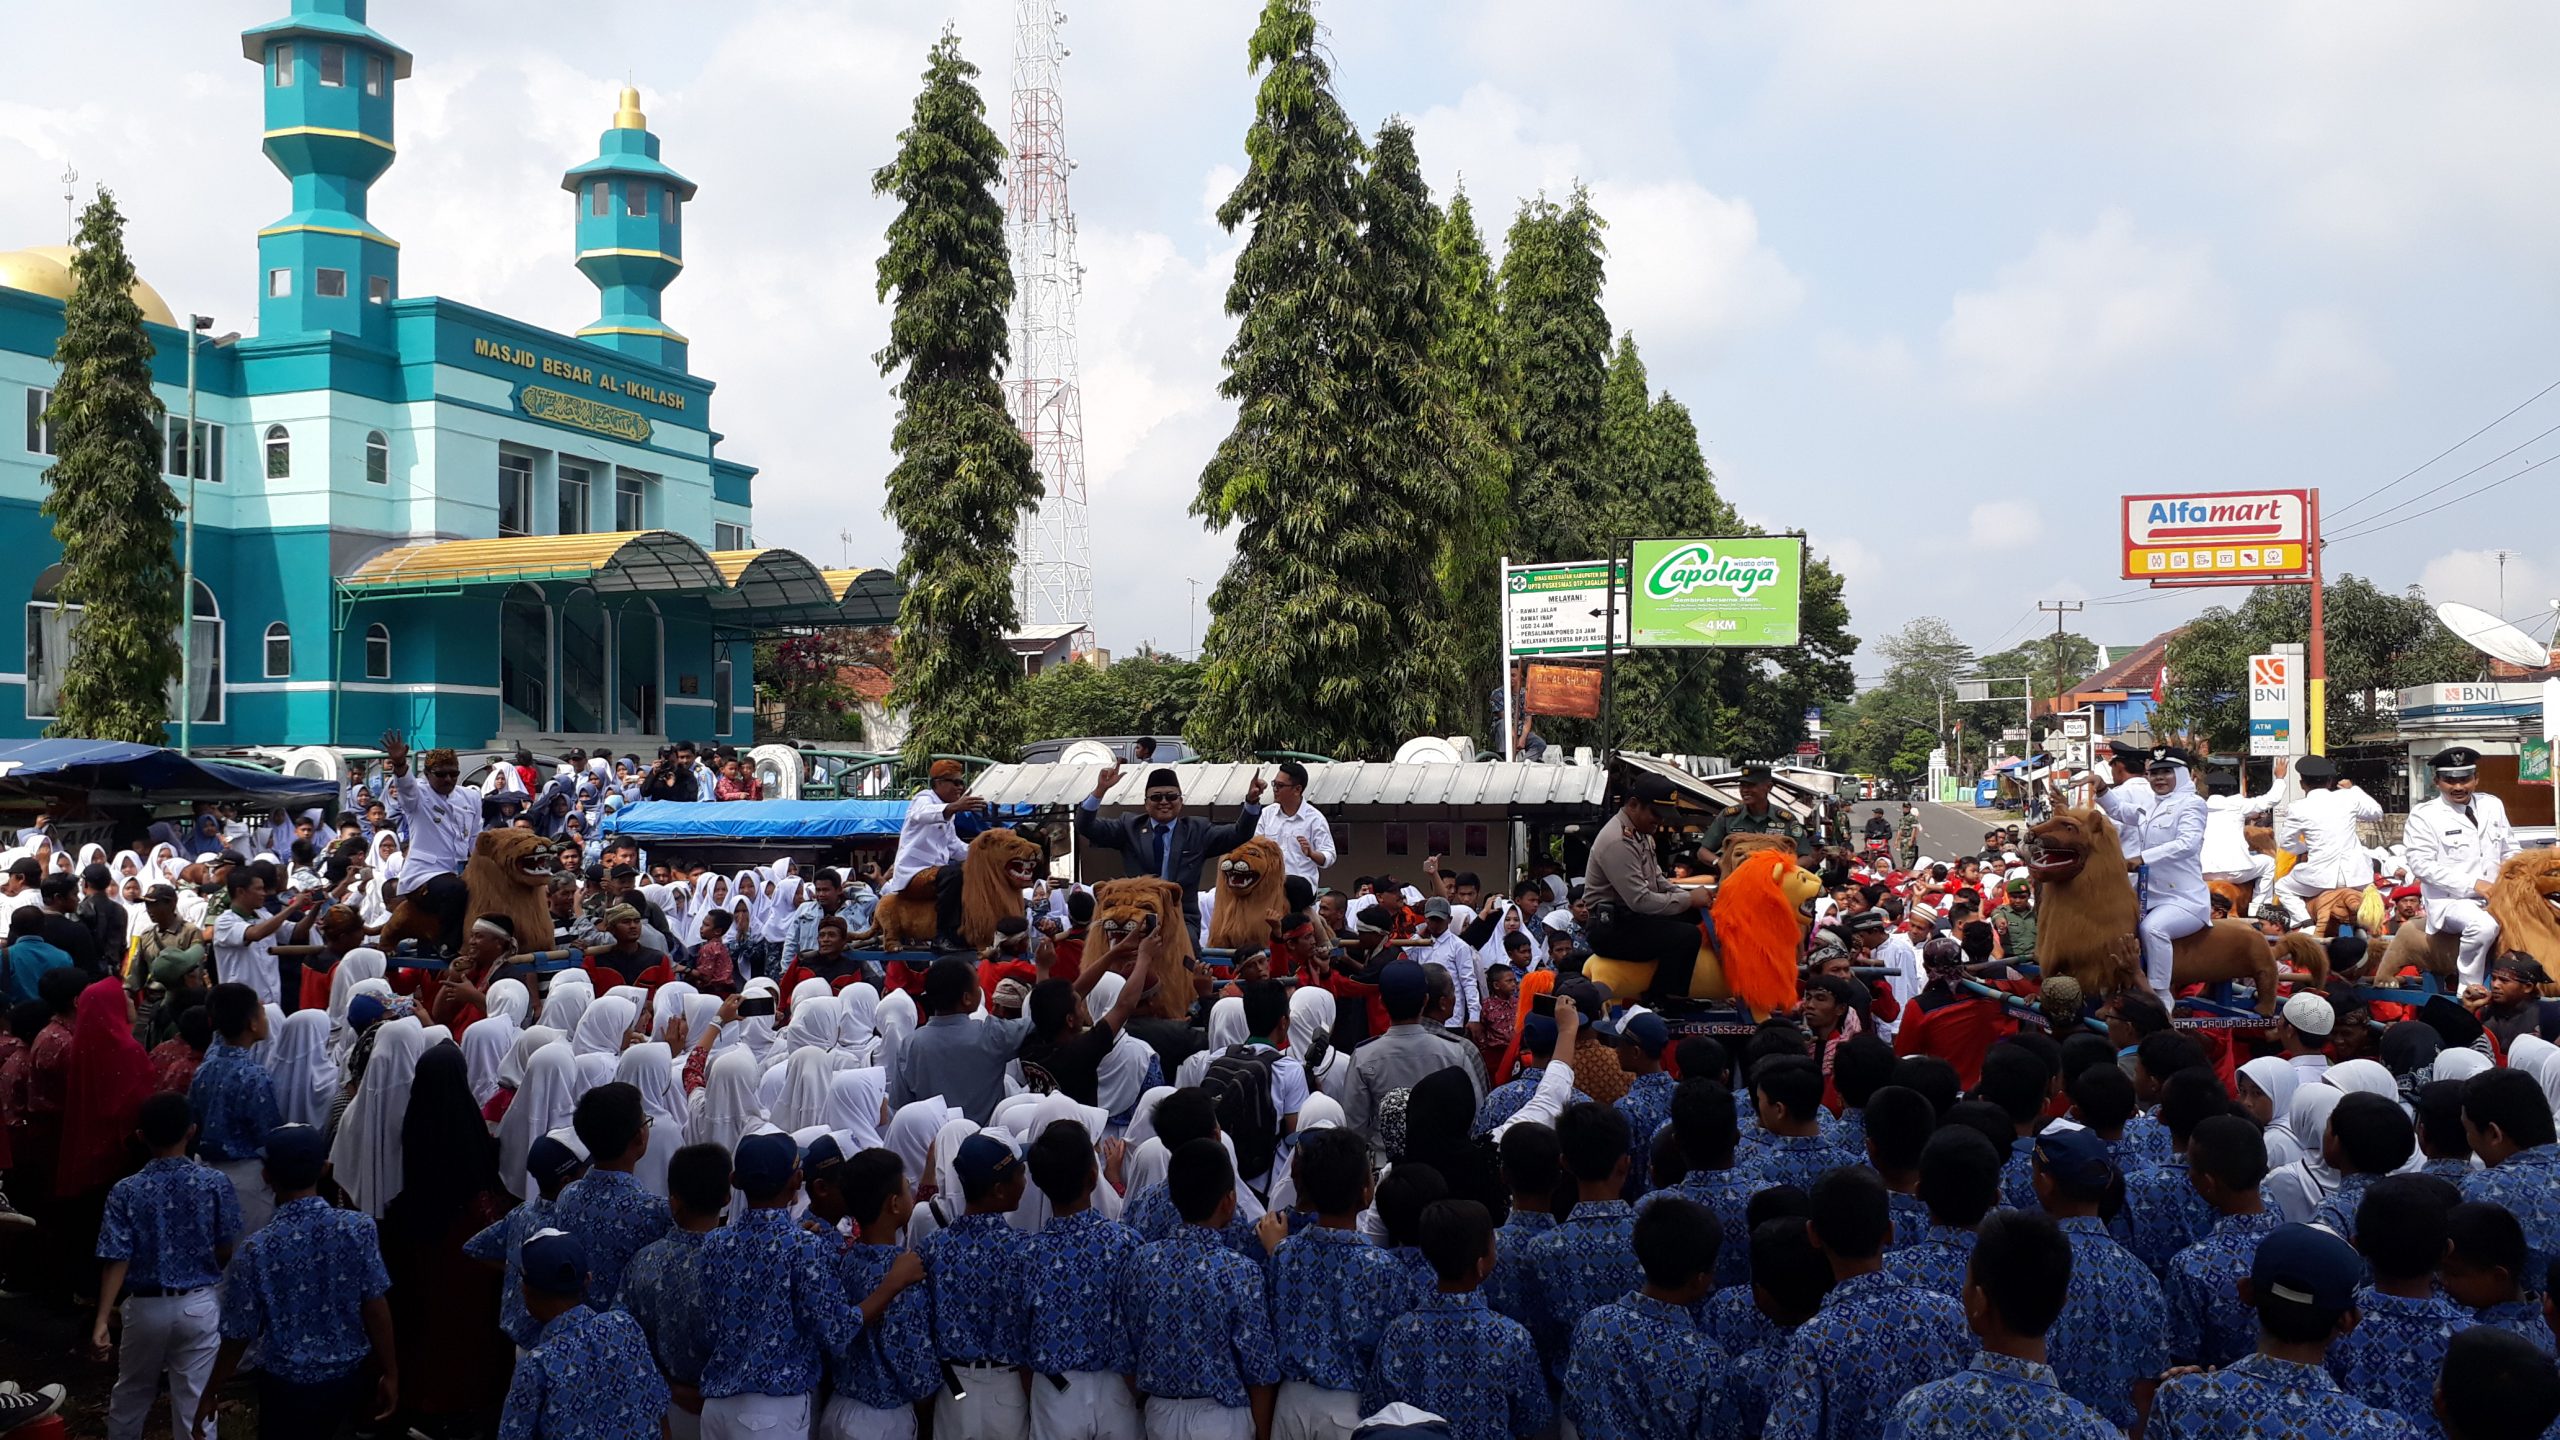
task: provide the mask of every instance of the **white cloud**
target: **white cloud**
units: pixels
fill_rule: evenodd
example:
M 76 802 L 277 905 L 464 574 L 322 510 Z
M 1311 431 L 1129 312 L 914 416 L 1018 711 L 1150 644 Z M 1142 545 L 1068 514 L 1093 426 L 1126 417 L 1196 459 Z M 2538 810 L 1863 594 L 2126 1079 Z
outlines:
M 1958 393 L 1991 404 L 2017 402 L 2186 349 L 2216 335 L 2220 295 L 2209 252 L 2202 242 L 2158 243 L 2137 234 L 2127 213 L 2110 209 L 2081 235 L 2046 231 L 2026 258 L 2001 269 L 1995 289 L 1958 293 L 1938 338 Z
M 2033 505 L 2018 501 L 1989 501 L 1972 506 L 1968 516 L 1964 536 L 1968 542 L 1990 549 L 2014 549 L 2030 544 L 2042 535 L 2041 515 Z
M 1884 385 L 1897 385 L 1910 379 L 1916 368 L 1916 362 L 1907 343 L 1898 335 L 1887 334 L 1866 342 L 1837 332 L 1827 332 L 1816 339 L 1816 355 L 1824 364 L 1843 374 Z
M 2505 551 L 2503 577 L 2497 549 L 2467 549 L 2447 552 L 2425 562 L 2418 582 L 2429 602 L 2457 601 L 2503 617 L 2524 617 L 2516 622 L 2540 638 L 2550 638 L 2540 616 L 2548 612 L 2549 601 L 2560 597 L 2553 573 L 2518 551 Z
M 2390 389 L 2394 372 L 2378 352 L 2363 320 L 2352 313 L 2328 305 L 2297 308 L 2283 315 L 2259 371 L 2244 382 L 2240 393 L 2247 404 L 2262 408 L 2333 405 L 2370 398 Z
M 1771 323 L 1790 313 L 1804 296 L 1805 286 L 1761 239 L 1758 219 L 1749 201 L 1723 198 L 1691 182 L 1671 181 L 1638 185 L 1602 183 L 1594 187 L 1594 205 L 1607 220 L 1608 268 L 1604 299 L 1618 328 L 1634 328 L 1648 355 L 1674 356 L 1696 349 L 1709 350 L 1733 333 Z

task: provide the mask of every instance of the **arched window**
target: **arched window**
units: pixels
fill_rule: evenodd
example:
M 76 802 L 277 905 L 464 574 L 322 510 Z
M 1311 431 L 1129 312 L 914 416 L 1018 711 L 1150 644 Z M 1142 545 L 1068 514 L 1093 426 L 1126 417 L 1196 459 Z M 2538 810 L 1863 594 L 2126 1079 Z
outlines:
M 662 624 L 653 604 L 645 599 L 629 602 L 616 616 L 615 733 L 651 735 L 660 733 L 659 714 L 662 695 Z
M 551 639 L 550 634 L 550 611 L 540 588 L 524 583 L 510 590 L 500 606 L 500 638 L 502 723 L 538 731 L 550 728 L 549 712 Z
M 263 674 L 266 679 L 289 678 L 292 668 L 292 644 L 288 626 L 280 621 L 269 624 L 264 633 L 264 655 Z
M 288 429 L 280 424 L 268 426 L 264 434 L 265 474 L 268 479 L 281 479 L 290 477 L 290 439 Z
M 81 607 L 62 605 L 58 593 L 63 568 L 57 563 L 41 572 L 34 583 L 26 610 L 26 658 L 25 711 L 29 718 L 54 718 L 63 676 L 78 647 Z M 195 723 L 220 723 L 222 716 L 223 633 L 219 609 L 210 587 L 200 580 L 194 582 L 191 624 L 191 671 L 188 688 Z M 169 698 L 172 719 L 179 715 L 179 693 L 173 681 Z
M 569 733 L 600 734 L 609 730 L 607 618 L 595 591 L 581 588 L 565 599 L 559 608 L 560 729 Z
M 390 451 L 387 438 L 382 431 L 372 431 L 366 435 L 364 448 L 365 478 L 368 482 L 379 485 L 387 485 L 389 478 Z
M 368 626 L 364 636 L 365 672 L 369 680 L 388 680 L 391 675 L 391 638 L 386 626 L 377 622 Z

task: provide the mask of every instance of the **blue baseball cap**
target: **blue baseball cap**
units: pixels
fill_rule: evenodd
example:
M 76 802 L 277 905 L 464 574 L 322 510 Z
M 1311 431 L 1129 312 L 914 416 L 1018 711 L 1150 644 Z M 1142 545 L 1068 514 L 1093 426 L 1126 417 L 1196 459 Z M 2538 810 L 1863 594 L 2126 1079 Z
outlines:
M 1638 1005 L 1613 1018 L 1603 1018 L 1593 1027 L 1596 1034 L 1606 1039 L 1631 1041 L 1648 1056 L 1659 1056 L 1669 1044 L 1668 1025 L 1657 1015 Z
M 2047 1129 L 2034 1140 L 2034 1155 L 2057 1184 L 2083 1197 L 2102 1195 L 2116 1171 L 2104 1140 L 2089 1128 L 2056 1126 Z
M 2253 1258 L 2250 1277 L 2261 1303 L 2271 1299 L 2307 1305 L 2323 1311 L 2340 1312 L 2352 1307 L 2355 1288 L 2362 1280 L 2365 1262 L 2347 1242 L 2325 1227 L 2299 1223 L 2281 1225 L 2261 1240 Z
M 804 1177 L 813 1178 L 829 1172 L 843 1164 L 847 1158 L 832 1132 L 813 1138 L 801 1153 L 801 1166 Z
M 520 1266 L 524 1283 L 531 1289 L 549 1295 L 576 1298 L 585 1295 L 588 1277 L 588 1262 L 585 1247 L 577 1237 L 554 1228 L 545 1228 L 535 1232 L 524 1241 L 520 1251 Z
M 1011 1145 L 989 1133 L 982 1132 L 968 1136 L 961 1144 L 954 1159 L 954 1168 L 966 1192 L 981 1195 L 1020 1168 L 1021 1162 Z
M 269 1162 L 284 1165 L 320 1165 L 326 1162 L 329 1148 L 324 1133 L 316 1127 L 302 1123 L 291 1123 L 276 1127 L 268 1132 L 264 1144 L 264 1156 Z
M 799 1160 L 799 1148 L 789 1133 L 772 1132 L 747 1135 L 738 1142 L 733 1163 L 733 1186 L 751 1195 L 770 1194 L 788 1182 Z
M 1533 1014 L 1521 1021 L 1521 1038 L 1523 1050 L 1539 1054 L 1551 1054 L 1558 1040 L 1557 1025 L 1552 1016 Z
M 1419 963 L 1408 960 L 1395 960 L 1383 967 L 1379 973 L 1378 985 L 1381 1001 L 1391 1010 L 1420 1007 L 1427 994 L 1427 984 L 1423 968 Z
M 557 1186 L 587 1163 L 587 1155 L 572 1133 L 555 1132 L 537 1138 L 528 1149 L 527 1171 L 539 1185 Z

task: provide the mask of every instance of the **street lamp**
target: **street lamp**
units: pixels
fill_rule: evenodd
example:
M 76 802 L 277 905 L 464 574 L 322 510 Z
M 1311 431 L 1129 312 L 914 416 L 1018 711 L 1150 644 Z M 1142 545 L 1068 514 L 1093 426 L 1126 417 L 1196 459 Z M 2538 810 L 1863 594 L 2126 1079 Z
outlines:
M 202 435 L 197 418 L 197 364 L 201 332 L 210 331 L 215 321 L 209 316 L 189 315 L 186 420 L 184 459 L 186 484 L 185 520 L 182 553 L 181 617 L 182 674 L 181 683 L 180 753 L 190 753 L 193 710 L 192 679 L 194 554 L 198 474 L 208 467 L 202 452 Z M 240 338 L 235 331 L 210 340 L 216 346 L 228 345 Z

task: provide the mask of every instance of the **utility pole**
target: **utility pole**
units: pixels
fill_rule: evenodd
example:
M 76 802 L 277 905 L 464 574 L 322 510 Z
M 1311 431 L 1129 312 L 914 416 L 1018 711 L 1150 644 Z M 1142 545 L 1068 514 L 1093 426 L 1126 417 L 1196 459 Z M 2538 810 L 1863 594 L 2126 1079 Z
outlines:
M 2507 599 L 2506 584 L 2507 563 L 2510 557 L 2520 553 L 2513 550 L 2502 548 L 2491 551 L 2498 565 L 2498 614 L 2501 620 L 2507 619 L 2505 612 Z
M 76 169 L 67 164 L 59 182 L 64 186 L 64 197 L 66 209 L 67 244 L 76 245 L 78 241 L 78 211 L 74 188 L 80 176 Z
M 2065 675 L 2064 628 L 2066 615 L 2079 613 L 2085 609 L 2085 602 L 2069 601 L 2038 602 L 2037 610 L 2054 615 L 2054 630 L 2055 700 L 2058 708 L 2067 679 Z

